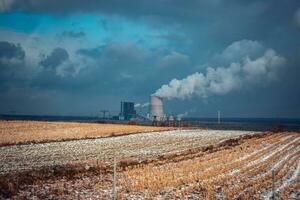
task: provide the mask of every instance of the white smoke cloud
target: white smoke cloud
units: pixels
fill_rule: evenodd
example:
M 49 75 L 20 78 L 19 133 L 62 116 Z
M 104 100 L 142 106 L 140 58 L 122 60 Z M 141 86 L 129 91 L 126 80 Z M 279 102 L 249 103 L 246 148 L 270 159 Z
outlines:
M 133 106 L 136 107 L 140 107 L 142 105 L 139 103 L 137 103 Z
M 279 55 L 272 49 L 265 49 L 264 53 L 253 60 L 249 55 L 243 53 L 242 59 L 241 57 L 236 58 L 237 62 L 232 62 L 226 67 L 219 67 L 215 68 L 211 67 L 207 67 L 205 74 L 197 72 L 181 80 L 175 79 L 171 80 L 169 84 L 164 85 L 153 94 L 163 98 L 171 99 L 175 98 L 182 99 L 186 99 L 194 96 L 207 97 L 211 95 L 223 95 L 241 88 L 247 85 L 248 86 L 254 85 L 262 81 L 265 83 L 275 80 L 279 69 L 284 65 L 286 61 L 285 58 Z M 243 49 L 243 44 L 249 45 L 249 43 L 244 40 L 239 43 L 235 41 L 235 45 L 238 45 L 240 49 Z M 255 43 L 260 49 L 256 52 L 261 52 L 261 45 Z M 235 57 L 236 56 L 231 54 L 230 58 Z M 228 50 L 228 47 L 222 54 Z
M 136 108 L 141 108 L 148 107 L 149 106 L 149 102 L 148 102 L 141 104 L 142 103 L 137 103 L 133 106 Z
M 238 41 L 234 42 L 224 49 L 221 53 L 214 56 L 213 61 L 212 59 L 213 64 L 221 65 L 225 65 L 229 64 L 233 62 L 241 62 L 243 58 L 247 57 L 254 58 L 255 58 L 263 54 L 265 50 L 264 46 L 259 42 L 258 41 L 246 40 L 240 40 L 242 41 Z
M 184 117 L 187 117 L 189 113 L 187 110 L 186 112 L 178 114 L 177 117 L 177 118 L 181 118 L 180 119 Z

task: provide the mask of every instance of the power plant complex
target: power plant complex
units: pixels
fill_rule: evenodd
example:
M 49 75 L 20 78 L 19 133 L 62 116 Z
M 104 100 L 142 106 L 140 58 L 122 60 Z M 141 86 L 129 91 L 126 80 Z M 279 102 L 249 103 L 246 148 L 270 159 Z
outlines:
M 133 102 L 125 101 L 121 101 L 120 106 L 120 112 L 116 115 L 111 118 L 106 118 L 106 120 L 113 119 L 111 120 L 124 121 L 121 123 L 130 123 L 134 124 L 138 123 L 142 123 L 148 124 L 152 122 L 153 125 L 173 125 L 182 120 L 179 117 L 175 118 L 174 116 L 170 115 L 166 115 L 164 112 L 163 103 L 163 99 L 160 97 L 155 95 L 151 95 L 149 98 L 149 103 L 140 104 L 136 104 Z M 147 111 L 145 113 L 145 109 L 142 113 L 142 109 L 148 107 Z M 139 111 L 138 113 L 136 109 L 140 110 Z M 104 116 L 103 114 L 103 119 L 105 119 Z
M 162 98 L 154 95 L 152 95 L 149 97 L 148 112 L 149 113 L 143 115 L 141 112 L 139 113 L 134 109 L 136 109 L 135 104 L 134 102 L 130 102 L 122 101 L 120 104 L 120 112 L 118 116 L 112 117 L 115 119 L 128 121 L 133 120 L 151 121 L 162 122 L 170 119 L 173 120 L 173 116 L 166 117 L 164 113 L 163 105 L 163 101 Z M 147 106 L 142 106 L 145 107 Z

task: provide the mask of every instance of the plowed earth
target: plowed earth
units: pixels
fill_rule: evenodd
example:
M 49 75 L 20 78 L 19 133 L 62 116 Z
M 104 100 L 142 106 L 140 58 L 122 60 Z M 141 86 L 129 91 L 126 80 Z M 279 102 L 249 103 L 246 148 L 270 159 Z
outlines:
M 113 157 L 116 157 L 117 171 L 116 186 L 118 199 L 269 199 L 272 195 L 272 169 L 275 173 L 275 191 L 276 199 L 300 199 L 300 133 L 260 133 L 240 131 L 186 130 L 136 134 L 117 137 L 26 145 L 20 145 L 1 147 L 0 154 L 1 172 L 0 183 L 2 196 L 14 199 L 28 198 L 49 199 L 112 199 L 112 165 Z

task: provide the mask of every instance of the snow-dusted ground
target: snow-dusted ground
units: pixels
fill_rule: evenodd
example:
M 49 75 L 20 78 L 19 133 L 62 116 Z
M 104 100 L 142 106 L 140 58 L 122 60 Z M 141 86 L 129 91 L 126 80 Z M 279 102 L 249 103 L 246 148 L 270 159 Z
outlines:
M 275 194 L 277 194 L 283 190 L 284 188 L 289 186 L 294 181 L 298 178 L 300 177 L 300 160 L 298 160 L 296 167 L 296 169 L 286 177 L 284 178 L 283 182 L 280 186 L 275 189 Z M 264 199 L 268 200 L 272 198 L 273 193 L 270 189 L 264 196 L 263 194 Z
M 128 199 L 145 199 L 145 195 L 150 195 L 151 199 L 173 199 L 175 192 L 179 191 L 182 199 L 198 199 L 199 195 L 204 194 L 209 183 L 214 184 L 212 189 L 216 198 L 221 199 L 227 197 L 227 191 L 234 191 L 234 197 L 229 199 L 247 199 L 247 193 L 254 199 L 268 199 L 272 193 L 272 189 L 270 173 L 274 168 L 278 178 L 275 183 L 277 196 L 283 199 L 298 199 L 300 195 L 296 188 L 299 182 L 300 170 L 299 154 L 300 148 L 300 136 L 296 133 L 281 133 L 247 140 L 238 146 L 214 152 L 198 157 L 193 157 L 183 161 L 162 163 L 158 165 L 141 166 L 139 173 L 131 173 L 130 178 L 143 184 L 146 179 L 139 179 L 140 174 L 150 180 L 152 176 L 145 176 L 148 172 L 157 178 L 155 169 L 162 169 L 163 181 L 153 178 L 162 184 L 160 193 L 151 193 L 151 189 L 136 191 L 127 185 L 128 176 L 123 175 L 134 168 L 118 172 L 118 192 L 122 194 Z M 48 149 L 43 154 L 47 151 L 61 149 L 65 154 L 57 154 L 55 158 L 59 160 L 61 155 L 66 161 L 72 158 L 67 154 L 73 154 L 72 148 L 76 148 L 77 158 L 88 159 L 107 159 L 115 154 L 123 158 L 130 155 L 142 158 L 176 152 L 192 148 L 216 143 L 245 134 L 253 134 L 253 132 L 231 131 L 218 131 L 195 130 L 191 131 L 172 131 L 161 133 L 150 133 L 103 139 L 66 142 L 61 142 L 60 146 L 55 143 L 44 144 Z M 63 178 L 55 181 L 49 180 L 24 187 L 16 197 L 25 197 L 30 198 L 36 195 L 41 198 L 50 197 L 61 199 L 67 198 L 72 199 L 111 199 L 112 173 L 104 173 L 100 175 L 84 175 L 80 178 L 69 180 Z M 171 173 L 164 173 L 164 170 L 177 172 L 177 178 L 182 178 L 183 184 L 177 187 L 175 182 L 174 188 L 170 186 L 164 188 L 164 180 L 173 180 Z M 197 174 L 198 170 L 204 175 L 197 181 L 181 173 L 180 167 L 184 167 L 185 174 Z M 206 177 L 207 170 L 233 164 L 238 162 L 239 164 L 228 168 L 224 167 L 225 171 L 210 170 L 212 174 Z M 32 149 L 40 145 L 32 145 Z M 18 148 L 25 148 L 20 145 Z M 17 147 L 13 147 L 15 152 Z M 42 163 L 47 161 L 42 159 Z M 62 192 L 57 193 L 57 189 Z M 200 186 L 197 185 L 200 181 Z
M 81 140 L 61 142 L 56 142 L 40 144 L 23 145 L 19 145 L 0 147 L 0 174 L 6 173 L 12 171 L 17 171 L 42 167 L 44 166 L 61 165 L 73 162 L 82 162 L 88 160 L 99 160 L 103 161 L 108 160 L 115 156 L 121 158 L 132 156 L 144 158 L 147 157 L 151 157 L 171 153 L 178 152 L 192 148 L 210 145 L 230 138 L 234 138 L 241 135 L 258 133 L 250 131 L 208 130 L 173 130 L 175 131 L 145 133 L 122 136 L 117 137 Z
M 242 167 L 234 169 L 225 173 L 221 174 L 218 175 L 221 176 L 231 176 L 235 174 L 237 174 L 244 169 L 257 165 L 265 161 L 274 155 L 279 153 L 289 145 L 295 142 L 300 140 L 298 137 L 290 142 L 282 146 L 278 147 L 272 151 L 266 154 L 265 154 L 257 159 L 247 163 L 247 164 L 242 166 Z M 267 147 L 264 148 L 256 151 L 255 151 L 250 154 L 236 160 L 235 160 L 231 162 L 235 162 L 245 160 L 249 157 L 262 151 L 266 149 Z M 291 149 L 292 151 L 293 147 L 290 147 L 289 150 Z M 219 177 L 217 177 L 212 178 L 215 179 Z M 286 155 L 289 156 L 289 155 L 290 154 Z M 283 159 L 282 162 L 284 161 Z M 283 139 L 282 141 L 284 141 Z

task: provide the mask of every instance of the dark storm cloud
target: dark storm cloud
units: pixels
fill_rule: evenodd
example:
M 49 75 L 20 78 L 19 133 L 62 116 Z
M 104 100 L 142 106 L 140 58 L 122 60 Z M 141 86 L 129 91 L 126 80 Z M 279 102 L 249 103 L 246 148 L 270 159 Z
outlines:
M 120 81 L 126 79 L 126 85 L 130 85 L 129 78 L 133 81 L 147 80 L 152 83 L 154 79 L 158 79 L 157 73 L 159 73 L 159 80 L 156 82 L 165 81 L 177 75 L 179 71 L 182 76 L 189 72 L 189 67 L 193 64 L 191 64 L 189 56 L 182 53 L 163 48 L 153 49 L 148 49 L 140 46 L 134 43 L 120 43 L 112 42 L 95 48 L 79 49 L 76 53 L 78 55 L 87 57 L 93 59 L 95 64 L 91 67 L 85 70 L 93 69 L 97 69 L 98 73 L 91 73 L 94 74 L 105 74 L 106 79 L 113 81 L 116 80 Z
M 122 13 L 120 12 L 126 13 L 131 11 L 135 11 L 131 13 L 133 14 L 139 12 L 139 10 L 144 13 L 147 9 L 150 13 L 152 7 L 152 10 L 155 6 L 156 10 L 153 11 L 165 9 L 164 8 L 164 5 L 168 5 L 171 1 L 162 1 L 158 2 L 162 5 L 162 8 L 160 9 L 158 3 L 153 3 L 146 0 L 139 0 L 125 1 L 113 0 L 109 1 L 101 0 L 92 0 L 87 3 L 83 3 L 79 0 L 68 0 L 60 1 L 46 0 L 42 1 L 20 0 L 12 0 L 4 6 L 3 6 L 2 10 L 20 9 L 25 10 L 44 11 L 53 12 L 65 12 L 88 11 L 96 11 L 100 10 L 109 12 L 111 13 L 115 12 Z M 173 1 L 178 5 L 180 3 L 184 8 L 188 4 Z M 195 5 L 196 1 L 191 2 L 191 4 Z M 171 8 L 175 4 L 170 4 Z
M 78 0 L 65 0 L 57 2 L 52 0 L 36 1 L 15 0 L 10 6 L 10 10 L 19 10 L 45 12 L 53 14 L 62 14 L 87 13 L 92 12 L 109 15 L 117 15 L 132 20 L 138 20 L 151 26 L 167 29 L 168 34 L 163 34 L 157 37 L 163 38 L 171 48 L 180 48 L 182 53 L 190 55 L 191 59 L 202 61 L 210 58 L 217 51 L 224 48 L 233 42 L 245 39 L 264 41 L 266 45 L 272 47 L 278 51 L 287 51 L 292 48 L 296 48 L 299 43 L 295 43 L 293 38 L 298 37 L 298 32 L 296 24 L 294 28 L 292 22 L 295 17 L 295 14 L 300 5 L 299 1 L 295 0 L 287 1 L 275 0 L 271 2 L 256 0 L 252 1 L 240 0 L 195 0 L 187 2 L 179 0 L 150 1 L 146 0 L 121 1 L 117 0 L 108 1 L 102 0 L 92 0 L 84 4 Z M 107 27 L 107 20 L 104 21 L 103 28 Z M 287 38 L 284 40 L 278 40 L 278 38 Z M 287 33 L 291 37 L 286 37 Z
M 139 67 L 139 64 L 143 64 L 148 61 L 148 59 L 151 53 L 147 49 L 139 47 L 135 43 L 127 42 L 109 42 L 107 44 L 93 48 L 88 48 L 78 49 L 76 52 L 77 55 L 85 56 L 94 59 L 99 65 L 106 69 L 110 70 L 106 73 L 110 73 L 109 71 L 114 71 L 114 69 L 133 69 L 133 68 L 137 70 L 137 67 Z
M 64 37 L 77 38 L 81 38 L 85 36 L 85 33 L 82 31 L 78 32 L 72 31 L 65 31 L 60 34 Z
M 187 3 L 180 0 L 168 0 L 158 1 L 138 0 L 125 1 L 115 0 L 108 1 L 104 0 L 90 0 L 89 3 L 83 3 L 79 0 L 65 0 L 61 1 L 57 0 L 46 0 L 42 1 L 28 0 L 11 0 L 9 4 L 5 6 L 6 10 L 22 9 L 25 10 L 56 12 L 65 12 L 88 11 L 86 12 L 95 11 L 106 11 L 109 13 L 121 13 L 131 15 L 137 15 L 141 13 L 149 15 L 171 15 L 175 13 L 179 16 L 184 16 L 188 17 L 193 16 L 198 13 L 196 12 L 200 9 L 204 11 L 209 12 L 210 11 L 206 9 L 211 9 L 217 6 L 229 5 L 230 6 L 238 4 L 247 6 L 253 4 L 245 0 L 244 1 L 238 0 L 230 0 L 226 1 L 222 0 L 192 0 Z
M 267 1 L 253 0 L 255 1 L 241 0 L 192 0 L 187 3 L 180 0 L 167 0 L 159 1 L 137 0 L 126 1 L 114 0 L 107 1 L 105 0 L 90 0 L 89 3 L 84 3 L 80 0 L 45 0 L 41 1 L 31 0 L 10 0 L 10 3 L 3 7 L 3 10 L 17 10 L 34 11 L 58 13 L 91 12 L 91 11 L 108 13 L 109 14 L 117 14 L 131 16 L 149 16 L 151 20 L 155 20 L 155 16 L 165 17 L 170 19 L 195 20 L 199 19 L 200 16 L 211 16 L 208 18 L 201 19 L 211 21 L 222 16 L 230 17 L 238 14 L 242 16 L 254 16 L 259 13 L 264 15 L 264 11 L 271 12 L 270 8 L 279 15 L 279 10 L 285 6 L 285 9 L 293 10 L 295 11 L 299 5 L 298 1 L 291 1 L 285 2 L 278 0 L 274 0 L 270 5 Z M 219 13 L 212 15 L 212 13 Z M 237 19 L 230 19 L 236 21 Z M 222 14 L 221 11 L 225 11 Z
M 0 91 L 2 92 L 7 89 L 13 86 L 24 87 L 27 83 L 28 77 L 30 77 L 30 73 L 28 69 L 27 68 L 25 61 L 25 52 L 20 44 L 17 44 L 5 41 L 1 41 L 0 44 Z
M 159 66 L 163 68 L 173 68 L 173 70 L 175 66 L 182 67 L 188 66 L 189 64 L 189 57 L 186 55 L 176 52 L 171 52 L 171 53 L 163 57 L 159 62 Z
M 76 53 L 78 59 L 86 60 L 86 62 L 77 64 L 83 68 L 74 76 L 58 76 L 54 73 L 49 73 L 46 71 L 41 72 L 34 80 L 32 84 L 33 88 L 48 89 L 76 93 L 80 92 L 86 95 L 101 93 L 103 95 L 116 95 L 117 100 L 126 96 L 144 96 L 146 93 L 146 97 L 153 92 L 153 86 L 158 87 L 162 83 L 174 77 L 177 68 L 187 69 L 186 63 L 189 57 L 173 51 L 163 51 L 162 56 L 159 50 L 150 50 L 140 47 L 134 43 L 119 43 L 114 42 L 93 48 L 79 49 Z M 174 63 L 174 60 L 180 61 L 180 63 Z M 189 70 L 181 74 L 184 76 Z M 159 73 L 159 81 L 157 79 Z M 119 97 L 120 93 L 123 97 Z
M 0 58 L 12 59 L 13 58 L 20 59 L 24 59 L 25 55 L 25 53 L 20 44 L 16 44 L 5 41 L 0 41 Z
M 79 55 L 87 56 L 92 58 L 96 58 L 99 57 L 103 49 L 103 47 L 101 46 L 99 47 L 84 49 L 79 49 L 75 52 Z
M 150 34 L 145 32 L 140 34 L 146 37 L 136 39 L 137 43 L 125 37 L 126 42 L 119 42 L 115 35 L 110 35 L 113 39 L 97 43 L 75 48 L 68 44 L 53 51 L 39 63 L 45 68 L 34 78 L 31 86 L 39 89 L 45 93 L 49 90 L 54 91 L 58 90 L 65 95 L 64 98 L 72 100 L 70 93 L 80 96 L 78 102 L 88 102 L 96 96 L 100 99 L 107 94 L 111 95 L 115 100 L 123 100 L 127 96 L 144 98 L 141 102 L 162 85 L 168 83 L 175 78 L 180 80 L 192 74 L 206 72 L 207 62 L 215 69 L 221 66 L 227 66 L 234 62 L 244 63 L 247 57 L 252 60 L 268 49 L 272 49 L 286 59 L 286 65 L 281 68 L 278 74 L 278 79 L 265 87 L 255 87 L 251 90 L 245 88 L 221 97 L 215 96 L 204 103 L 198 98 L 191 97 L 189 101 L 181 102 L 176 100 L 166 103 L 170 110 L 178 110 L 182 113 L 189 109 L 195 108 L 200 116 L 214 116 L 215 110 L 221 108 L 227 116 L 257 116 L 264 117 L 289 116 L 293 117 L 300 116 L 300 106 L 298 102 L 300 95 L 300 89 L 298 85 L 300 42 L 299 36 L 300 28 L 300 2 L 296 0 L 283 1 L 279 0 L 270 1 L 264 0 L 193 0 L 189 1 L 175 0 L 164 0 L 160 1 L 138 0 L 125 1 L 113 0 L 90 0 L 87 4 L 79 0 L 10 0 L 5 4 L 0 5 L 0 10 L 13 11 L 22 11 L 62 16 L 98 13 L 99 17 L 99 27 L 106 31 L 112 24 L 111 20 L 115 15 L 122 21 L 134 22 L 129 26 L 124 28 L 128 30 L 144 25 L 155 32 Z M 62 41 L 68 41 L 75 38 L 88 39 L 90 32 L 74 32 L 67 28 L 65 32 L 59 31 Z M 237 45 L 231 45 L 238 41 L 258 41 L 245 45 L 242 49 Z M 163 42 L 151 48 L 146 44 L 152 44 L 153 37 Z M 64 76 L 65 72 L 73 76 Z M 54 71 L 45 70 L 49 68 Z
M 76 53 L 76 61 L 66 56 L 67 54 L 65 50 L 59 50 L 55 49 L 48 57 L 41 62 L 41 65 L 51 67 L 51 71 L 46 69 L 40 72 L 32 81 L 32 87 L 43 89 L 47 89 L 72 92 L 98 93 L 100 89 L 102 94 L 113 94 L 127 92 L 133 89 L 127 86 L 131 84 L 135 84 L 145 77 L 143 76 L 139 77 L 139 75 L 150 71 L 151 69 L 147 61 L 147 52 L 132 43 L 109 43 L 105 45 L 93 48 L 79 49 Z M 63 65 L 63 72 L 69 74 L 74 74 L 74 76 L 65 76 L 59 73 Z M 78 73 L 74 73 L 74 69 L 79 68 Z M 144 68 L 148 66 L 148 70 Z
M 92 0 L 85 4 L 78 0 L 64 0 L 57 3 L 52 0 L 37 1 L 13 0 L 8 10 L 19 10 L 45 12 L 59 14 L 89 13 L 93 12 L 102 14 L 122 16 L 131 20 L 139 20 L 152 26 L 157 26 L 168 29 L 170 33 L 178 33 L 175 40 L 170 38 L 166 38 L 164 33 L 162 36 L 169 42 L 176 46 L 180 45 L 186 51 L 202 59 L 206 59 L 207 51 L 214 51 L 227 46 L 232 42 L 244 39 L 259 40 L 266 40 L 268 46 L 280 37 L 289 34 L 296 38 L 297 33 L 291 27 L 296 12 L 300 5 L 299 1 L 295 0 L 287 1 L 275 0 L 271 2 L 266 0 L 263 1 L 259 0 L 250 1 L 244 0 L 193 0 L 188 2 L 177 0 L 170 0 L 156 1 L 140 0 L 124 1 L 114 0 L 110 1 L 100 0 Z M 296 45 L 289 39 L 285 42 L 278 41 L 278 48 L 289 48 Z M 184 35 L 188 40 L 177 39 L 178 35 Z M 201 57 L 195 53 L 201 52 Z
M 55 69 L 57 67 L 69 58 L 69 54 L 68 53 L 65 49 L 58 47 L 53 50 L 50 55 L 49 55 L 43 60 L 39 63 L 47 69 Z
M 24 64 L 25 52 L 21 46 L 20 44 L 16 44 L 5 41 L 1 41 L 0 44 L 0 83 L 5 81 L 5 82 L 10 80 L 11 79 L 12 81 L 15 80 L 16 75 L 20 73 L 24 68 Z

